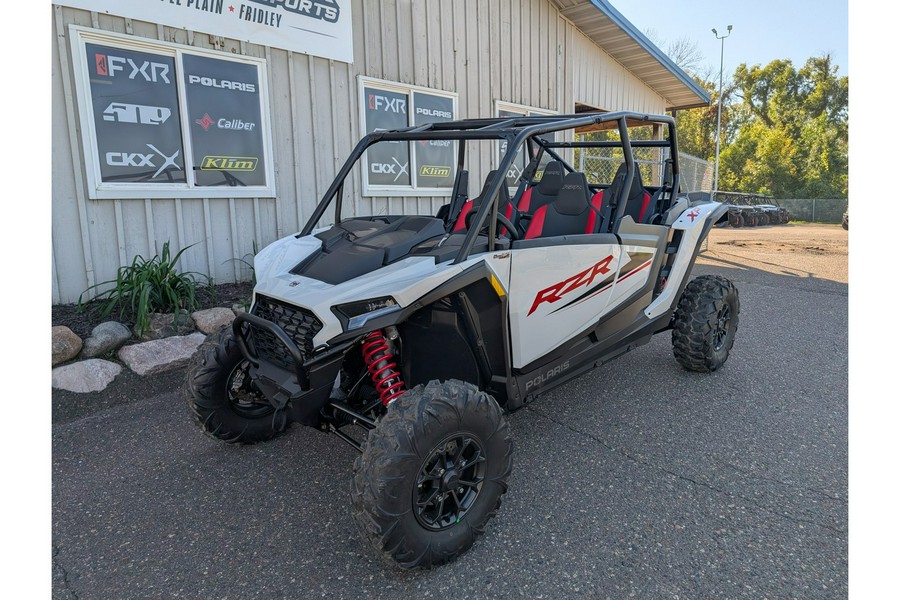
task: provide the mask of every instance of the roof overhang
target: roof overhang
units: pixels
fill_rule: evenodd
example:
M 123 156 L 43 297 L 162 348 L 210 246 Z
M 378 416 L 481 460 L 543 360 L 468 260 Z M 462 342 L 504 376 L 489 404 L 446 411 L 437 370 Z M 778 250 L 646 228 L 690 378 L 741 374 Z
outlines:
M 666 111 L 708 106 L 711 100 L 707 92 L 623 16 L 607 0 L 554 0 L 563 16 L 570 20 L 596 44 L 663 98 L 666 103 Z

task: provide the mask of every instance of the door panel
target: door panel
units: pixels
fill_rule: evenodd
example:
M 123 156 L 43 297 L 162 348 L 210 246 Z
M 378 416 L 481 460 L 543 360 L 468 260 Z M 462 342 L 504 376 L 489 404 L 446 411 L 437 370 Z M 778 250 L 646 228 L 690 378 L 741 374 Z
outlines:
M 541 357 L 599 321 L 605 315 L 627 300 L 632 294 L 647 284 L 657 249 L 644 246 L 605 244 L 579 245 L 518 249 L 512 251 L 509 302 L 513 366 L 519 368 Z
M 614 244 L 586 244 L 532 248 L 512 250 L 509 300 L 513 366 L 520 367 L 547 353 L 596 321 L 606 311 L 620 262 L 621 248 Z

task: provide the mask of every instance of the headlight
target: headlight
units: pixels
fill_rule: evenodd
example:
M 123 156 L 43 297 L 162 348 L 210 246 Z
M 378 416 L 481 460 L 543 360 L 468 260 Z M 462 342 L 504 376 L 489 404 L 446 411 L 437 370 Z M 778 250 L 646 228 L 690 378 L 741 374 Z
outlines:
M 401 308 L 392 297 L 380 297 L 361 301 L 353 302 L 336 306 L 335 310 L 348 319 L 347 330 L 351 330 L 361 328 L 371 319 L 395 312 Z

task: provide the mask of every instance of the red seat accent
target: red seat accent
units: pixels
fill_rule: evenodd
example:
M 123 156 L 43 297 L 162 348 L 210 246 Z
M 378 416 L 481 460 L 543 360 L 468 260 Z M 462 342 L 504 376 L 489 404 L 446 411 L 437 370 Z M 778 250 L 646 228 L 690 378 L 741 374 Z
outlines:
M 473 201 L 469 199 L 463 206 L 452 230 L 452 233 L 466 230 L 465 220 L 467 215 L 471 210 L 473 205 Z
M 520 199 L 518 208 L 520 212 L 525 213 L 529 212 L 530 203 L 533 187 L 529 187 L 525 191 Z
M 644 221 L 645 214 L 649 205 L 651 199 L 651 195 L 645 191 L 643 198 L 643 201 L 639 215 L 638 220 L 639 223 L 643 223 Z
M 598 226 L 597 219 L 599 215 L 599 212 L 602 206 L 603 196 L 603 190 L 599 190 L 591 199 L 591 205 L 592 209 L 588 216 L 587 226 L 585 233 L 596 233 Z
M 540 237 L 543 229 L 545 216 L 548 205 L 544 205 L 535 212 L 530 222 L 524 238 L 525 240 Z

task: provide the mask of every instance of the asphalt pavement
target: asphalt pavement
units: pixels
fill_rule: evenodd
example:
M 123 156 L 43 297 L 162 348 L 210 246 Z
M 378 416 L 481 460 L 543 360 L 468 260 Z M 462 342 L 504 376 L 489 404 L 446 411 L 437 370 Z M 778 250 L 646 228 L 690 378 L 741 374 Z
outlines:
M 740 325 L 731 358 L 716 374 L 689 374 L 674 361 L 668 334 L 549 393 L 509 418 L 515 446 L 513 475 L 501 509 L 472 549 L 451 565 L 408 573 L 382 560 L 356 530 L 349 512 L 350 468 L 356 452 L 336 438 L 297 425 L 273 442 L 234 448 L 204 436 L 191 421 L 180 390 L 183 372 L 144 378 L 126 376 L 100 394 L 53 393 L 53 598 L 671 598 L 845 598 L 848 593 L 847 534 L 847 370 L 848 366 L 846 233 L 837 226 L 792 226 L 713 230 L 711 244 L 692 274 L 721 273 L 737 283 L 741 302 Z

